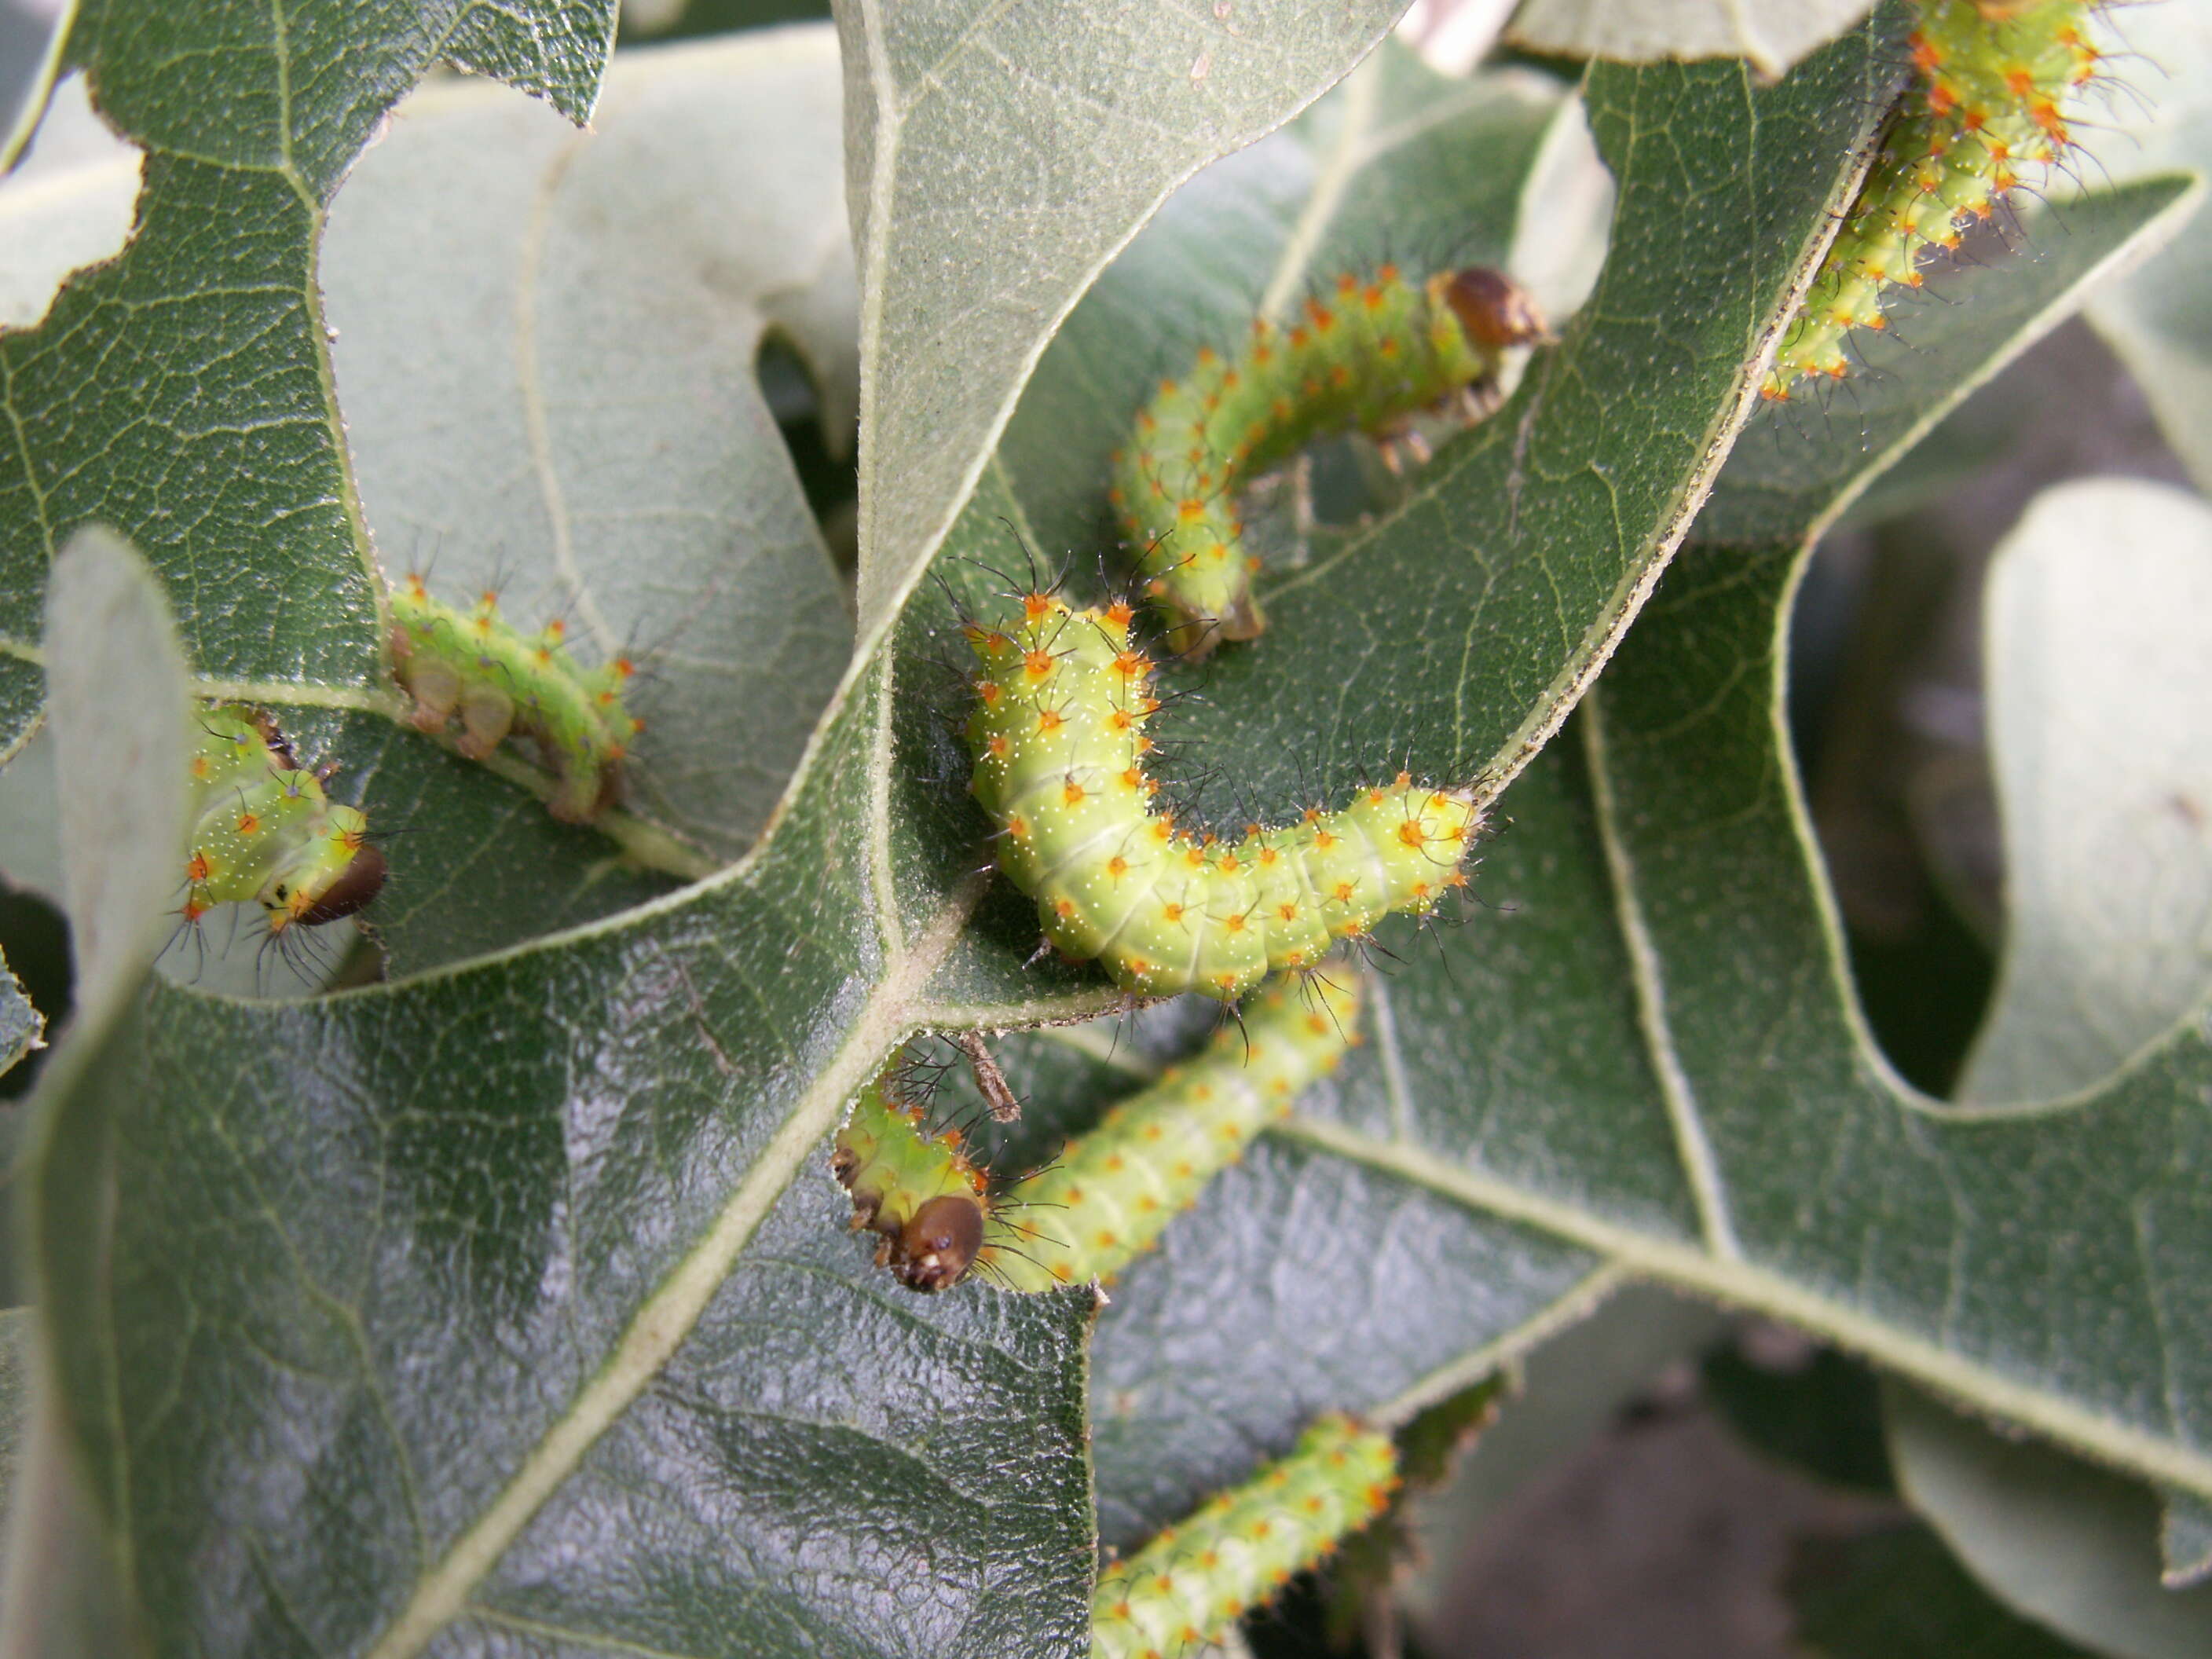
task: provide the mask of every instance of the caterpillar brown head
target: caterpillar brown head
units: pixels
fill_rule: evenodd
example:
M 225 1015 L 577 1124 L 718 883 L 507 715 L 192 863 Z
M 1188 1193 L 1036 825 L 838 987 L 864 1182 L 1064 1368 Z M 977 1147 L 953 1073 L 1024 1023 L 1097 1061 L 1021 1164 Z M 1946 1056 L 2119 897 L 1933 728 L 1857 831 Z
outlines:
M 323 924 L 359 913 L 379 895 L 387 874 L 385 855 L 368 840 L 367 819 L 358 809 L 329 800 L 319 774 L 300 766 L 292 747 L 265 712 L 244 704 L 216 704 L 198 715 L 198 744 L 190 765 L 194 793 L 185 855 L 185 896 L 181 913 L 189 925 L 220 902 L 258 903 L 272 933 Z

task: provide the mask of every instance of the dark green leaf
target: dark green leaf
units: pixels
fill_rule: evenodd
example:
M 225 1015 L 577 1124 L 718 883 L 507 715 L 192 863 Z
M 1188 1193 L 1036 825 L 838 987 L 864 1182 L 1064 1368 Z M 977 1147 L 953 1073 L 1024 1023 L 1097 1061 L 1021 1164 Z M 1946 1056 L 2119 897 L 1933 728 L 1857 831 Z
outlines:
M 2085 1659 L 2084 1650 L 2004 1607 L 1965 1573 L 1930 1529 L 1910 1527 L 1876 1533 L 1841 1546 L 1835 1559 L 1806 1562 L 1793 1577 L 1791 1589 L 1800 1619 L 1796 1635 L 1808 1654 L 1825 1659 Z
M 461 1629 L 574 1633 L 674 1648 L 714 1627 L 769 1651 L 812 1640 L 851 1653 L 1070 1651 L 1089 1584 L 1080 1352 L 1087 1297 L 921 1302 L 877 1274 L 836 1224 L 840 1206 L 816 1158 L 822 1133 L 895 1036 L 921 969 L 870 924 L 869 876 L 882 855 L 866 811 L 878 690 L 866 684 L 826 734 L 807 790 L 766 851 L 684 906 L 475 968 L 321 1004 L 260 1007 L 160 991 L 131 1042 L 111 1045 L 101 1090 L 70 1103 L 112 1130 L 58 1139 L 36 1176 L 46 1228 L 40 1292 L 88 1312 L 61 1352 L 67 1400 L 114 1402 L 74 1424 L 102 1471 L 103 1521 L 133 1559 L 136 1600 L 167 1644 L 259 1652 L 416 1651 Z M 113 1262 L 96 1290 L 70 1271 Z
M 44 1018 L 27 997 L 21 982 L 8 969 L 4 958 L 0 958 L 0 1073 L 5 1073 L 33 1050 L 43 1046 Z

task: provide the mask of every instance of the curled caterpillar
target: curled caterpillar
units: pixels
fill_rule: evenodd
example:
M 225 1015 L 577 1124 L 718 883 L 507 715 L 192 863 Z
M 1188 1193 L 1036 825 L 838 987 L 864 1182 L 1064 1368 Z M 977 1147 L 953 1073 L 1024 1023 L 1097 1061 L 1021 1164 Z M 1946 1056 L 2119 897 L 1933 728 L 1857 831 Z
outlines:
M 2049 168 L 2069 148 L 2066 111 L 2074 94 L 2095 74 L 2099 54 L 2087 38 L 2089 0 L 1916 0 L 1917 26 L 1910 40 L 1916 76 L 1864 186 L 1786 333 L 1761 392 L 1770 400 L 1786 400 L 1795 382 L 1807 376 L 1841 378 L 1850 369 L 1844 343 L 1854 329 L 1885 329 L 1882 298 L 1892 289 L 1921 286 L 1920 258 L 1932 247 L 1956 247 L 1963 224 L 1987 216 L 2016 185 L 2025 165 Z
M 1399 1483 L 1396 1452 L 1389 1438 L 1340 1413 L 1330 1413 L 1310 1425 L 1290 1453 L 1241 1486 L 1218 1494 L 1183 1522 L 1157 1535 L 1134 1555 L 1108 1565 L 1098 1577 L 1092 1601 L 1092 1659 L 1167 1659 L 1223 1635 L 1244 1612 L 1271 1599 L 1294 1574 L 1316 1565 L 1382 1511 Z
M 1463 393 L 1468 414 L 1487 414 L 1506 349 L 1546 337 L 1547 324 L 1531 296 L 1499 272 L 1479 267 L 1440 274 L 1417 285 L 1388 264 L 1370 276 L 1340 276 L 1330 300 L 1309 299 L 1299 320 L 1285 328 L 1259 319 L 1242 349 L 1228 356 L 1206 349 L 1182 379 L 1165 380 L 1137 417 L 1133 436 L 1114 458 L 1113 501 L 1149 592 L 1171 616 L 1170 639 L 1189 657 L 1203 656 L 1220 641 L 1255 639 L 1266 625 L 1252 591 L 1253 560 L 1245 550 L 1236 496 L 1244 484 L 1322 435 L 1352 428 L 1381 437 L 1402 430 L 1411 417 Z
M 392 595 L 393 623 L 390 641 L 395 676 L 414 698 L 413 721 L 423 732 L 440 732 L 458 714 L 463 729 L 455 744 L 463 755 L 480 761 L 513 733 L 533 738 L 558 783 L 548 809 L 563 822 L 588 823 L 615 802 L 630 743 L 642 726 L 625 708 L 623 692 L 635 670 L 629 659 L 617 655 L 593 672 L 580 669 L 565 647 L 563 625 L 556 619 L 535 635 L 520 633 L 501 617 L 495 596 L 488 592 L 466 613 L 430 596 L 421 577 L 411 574 Z
M 1132 641 L 1130 607 L 1076 611 L 1049 593 L 1025 595 L 1022 620 L 1009 631 L 971 624 L 966 635 L 982 670 L 966 736 L 975 762 L 970 788 L 1001 831 L 999 865 L 1037 904 L 1046 935 L 1071 958 L 1099 958 L 1119 987 L 1133 995 L 1156 998 L 1191 990 L 1232 1001 L 1270 973 L 1312 968 L 1336 939 L 1360 937 L 1392 912 L 1431 909 L 1446 889 L 1465 883 L 1461 867 L 1480 823 L 1470 792 L 1416 786 L 1407 775 L 1363 792 L 1344 808 L 1273 830 L 1252 826 L 1235 845 L 1182 833 L 1152 802 L 1158 785 L 1143 769 L 1152 744 L 1143 727 L 1159 706 L 1151 691 L 1152 662 Z
M 866 1091 L 836 1143 L 831 1168 L 854 1198 L 854 1225 L 879 1233 L 878 1261 L 912 1289 L 943 1290 L 975 1268 L 1009 1290 L 1028 1292 L 1112 1277 L 1156 1243 L 1162 1231 L 1269 1122 L 1288 1115 L 1296 1098 L 1358 1042 L 1359 1005 L 1354 990 L 1317 974 L 1301 985 L 1275 983 L 1249 1004 L 1242 1027 L 1225 1024 L 1200 1055 L 1117 1104 L 1094 1131 L 1066 1144 L 1049 1167 L 997 1190 L 963 1152 L 957 1130 L 931 1131 L 921 1106 L 899 1099 L 897 1079 L 890 1074 Z
M 377 896 L 386 876 L 386 860 L 367 839 L 367 819 L 354 807 L 331 802 L 316 772 L 301 768 L 289 743 L 264 713 L 242 705 L 217 703 L 198 713 L 199 740 L 190 765 L 193 790 L 185 861 L 186 895 L 180 914 L 190 926 L 217 903 L 252 902 L 261 905 L 272 934 L 295 926 L 316 927 L 359 912 Z

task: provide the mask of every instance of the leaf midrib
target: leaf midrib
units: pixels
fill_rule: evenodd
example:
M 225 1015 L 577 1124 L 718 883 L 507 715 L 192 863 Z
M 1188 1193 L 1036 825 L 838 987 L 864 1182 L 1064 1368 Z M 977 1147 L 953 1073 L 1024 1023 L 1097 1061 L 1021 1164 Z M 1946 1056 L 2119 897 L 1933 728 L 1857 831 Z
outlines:
M 1784 1321 L 1955 1398 L 2071 1446 L 2086 1455 L 2148 1480 L 2212 1494 L 2212 1455 L 2079 1407 L 2052 1394 L 2034 1389 L 1747 1261 L 1720 1261 L 1700 1248 L 1643 1233 L 1499 1177 L 1442 1164 L 1432 1150 L 1418 1143 L 1387 1140 L 1324 1120 L 1300 1117 L 1272 1127 L 1269 1133 L 1415 1185 L 1468 1207 L 1527 1224 L 1602 1255 L 1626 1273 Z
M 469 1597 L 543 1505 L 681 1347 L 766 1214 L 888 1051 L 913 1031 L 921 992 L 956 941 L 990 879 L 987 872 L 969 878 L 948 896 L 910 950 L 892 958 L 834 1057 L 802 1095 L 697 1243 L 678 1260 L 634 1314 L 599 1371 L 539 1438 L 495 1499 L 417 1579 L 405 1606 L 368 1650 L 370 1659 L 404 1659 L 421 1652 L 444 1626 L 469 1610 Z
M 1598 1253 L 1623 1271 L 1786 1321 L 1983 1411 L 1999 1415 L 2141 1478 L 2212 1494 L 2212 1453 L 2083 1407 L 2052 1391 L 2027 1384 L 1746 1259 L 1727 1224 L 1727 1182 L 1704 1132 L 1693 1087 L 1678 1054 L 1668 1018 L 1661 957 L 1642 929 L 1637 873 L 1620 830 L 1605 759 L 1601 694 L 1584 711 L 1595 811 L 1621 933 L 1630 956 L 1646 1052 L 1663 1096 L 1701 1221 L 1702 1246 L 1671 1240 L 1606 1219 L 1593 1209 L 1543 1194 L 1507 1179 L 1445 1164 L 1427 1147 L 1403 1133 L 1386 1140 L 1321 1118 L 1297 1117 L 1270 1130 L 1504 1218 L 1524 1223 Z M 1839 1002 L 1854 1061 L 1881 1108 L 1949 1121 L 1966 1115 L 1913 1090 L 1895 1075 L 1864 1028 L 1841 953 L 1840 929 L 1825 884 L 1812 878 L 1829 986 Z M 1790 823 L 1799 844 L 1809 849 L 1812 833 L 1795 786 L 1785 793 Z M 2069 1104 L 2056 1102 L 2015 1111 L 1976 1112 L 1974 1118 L 2037 1115 Z M 1403 1057 L 1382 1054 L 1387 1073 L 1402 1073 Z M 1377 1036 L 1378 1050 L 1397 1046 L 1394 1030 Z

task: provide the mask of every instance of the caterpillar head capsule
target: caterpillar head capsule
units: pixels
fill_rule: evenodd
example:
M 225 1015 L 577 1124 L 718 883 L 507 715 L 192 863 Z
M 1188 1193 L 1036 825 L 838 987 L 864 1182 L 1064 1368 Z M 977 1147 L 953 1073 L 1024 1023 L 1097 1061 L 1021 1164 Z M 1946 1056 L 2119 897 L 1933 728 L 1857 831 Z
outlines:
M 986 1220 L 981 1200 L 969 1194 L 945 1194 L 931 1199 L 921 1206 L 899 1235 L 889 1264 L 902 1284 L 917 1291 L 933 1291 L 956 1285 L 966 1273 L 982 1246 Z
M 1549 324 L 1532 294 L 1505 274 L 1492 268 L 1476 266 L 1453 272 L 1444 287 L 1444 298 L 1468 337 L 1491 352 L 1544 342 L 1552 337 Z
M 294 895 L 295 904 L 304 896 L 307 902 L 293 914 L 292 920 L 303 926 L 319 926 L 357 914 L 378 897 L 388 873 L 388 864 L 382 852 L 373 845 L 362 844 L 349 861 L 317 894 L 310 888 L 300 888 Z

